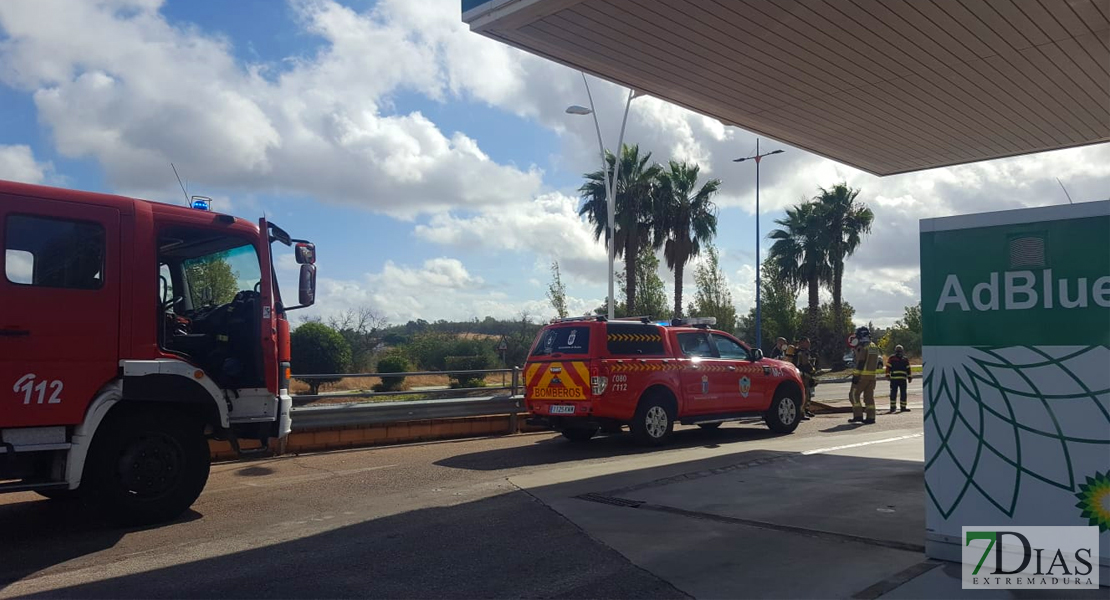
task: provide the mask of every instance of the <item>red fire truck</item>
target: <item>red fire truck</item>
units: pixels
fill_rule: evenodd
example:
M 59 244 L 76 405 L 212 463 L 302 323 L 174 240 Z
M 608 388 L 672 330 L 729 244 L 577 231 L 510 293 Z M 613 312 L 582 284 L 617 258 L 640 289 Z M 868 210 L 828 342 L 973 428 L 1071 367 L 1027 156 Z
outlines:
M 0 181 L 0 240 L 4 248 L 0 295 L 0 492 L 34 491 L 52 499 L 77 498 L 124 523 L 151 523 L 176 518 L 192 504 L 205 485 L 210 467 L 209 439 L 227 440 L 238 450 L 240 440 L 260 440 L 264 448 L 290 433 L 288 311 L 313 304 L 315 291 L 315 249 L 312 243 L 296 239 L 264 218 L 255 223 L 211 211 L 203 199 L 184 207 L 122 197 Z M 271 248 L 273 241 L 293 247 L 300 267 L 298 306 L 287 306 L 280 297 Z
M 763 418 L 770 430 L 781 433 L 793 433 L 803 416 L 804 388 L 799 372 L 791 363 L 764 358 L 759 348 L 751 348 L 726 333 L 711 329 L 712 318 L 662 323 L 643 318 L 608 321 L 603 317 L 580 317 L 561 320 L 545 327 L 536 338 L 525 367 L 526 401 L 531 417 L 528 423 L 551 427 L 573 441 L 587 441 L 602 430 L 616 433 L 626 424 L 640 442 L 650 445 L 663 443 L 670 435 L 676 422 L 713 429 L 725 422 L 754 416 Z

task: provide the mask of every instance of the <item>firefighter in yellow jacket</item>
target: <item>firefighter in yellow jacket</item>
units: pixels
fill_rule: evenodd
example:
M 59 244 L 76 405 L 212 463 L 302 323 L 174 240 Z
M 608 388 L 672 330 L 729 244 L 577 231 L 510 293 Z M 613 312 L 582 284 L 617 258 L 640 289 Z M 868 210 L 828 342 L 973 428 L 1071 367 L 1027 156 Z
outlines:
M 861 327 L 856 330 L 857 345 L 853 352 L 854 358 L 854 367 L 850 397 L 853 408 L 853 416 L 848 422 L 870 424 L 875 423 L 876 413 L 874 394 L 876 380 L 875 371 L 881 367 L 878 348 L 871 342 L 869 328 Z M 864 403 L 866 407 L 866 418 L 864 418 Z M 861 395 L 863 402 L 861 405 Z

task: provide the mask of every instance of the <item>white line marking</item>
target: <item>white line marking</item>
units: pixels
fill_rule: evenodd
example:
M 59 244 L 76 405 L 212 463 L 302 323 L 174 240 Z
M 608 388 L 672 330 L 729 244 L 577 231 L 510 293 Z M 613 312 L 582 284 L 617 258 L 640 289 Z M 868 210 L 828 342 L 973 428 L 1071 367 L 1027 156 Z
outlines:
M 922 437 L 924 433 L 917 433 L 908 435 L 864 442 L 804 451 L 800 454 L 807 455 L 830 452 L 845 449 L 898 441 L 915 438 Z

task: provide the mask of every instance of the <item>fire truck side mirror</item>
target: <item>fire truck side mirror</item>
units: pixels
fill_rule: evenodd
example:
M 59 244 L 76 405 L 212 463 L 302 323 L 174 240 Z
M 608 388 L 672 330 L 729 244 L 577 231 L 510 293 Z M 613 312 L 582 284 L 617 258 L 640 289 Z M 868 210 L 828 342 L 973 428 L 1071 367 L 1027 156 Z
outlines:
M 316 261 L 315 245 L 307 242 L 298 242 L 295 247 L 295 256 L 297 264 L 303 264 L 314 265 Z
M 764 358 L 762 350 L 758 348 L 753 348 L 750 353 L 750 359 L 752 362 L 756 362 Z
M 299 303 L 303 308 L 314 304 L 316 284 L 316 267 L 312 264 L 302 264 L 300 269 L 299 284 Z

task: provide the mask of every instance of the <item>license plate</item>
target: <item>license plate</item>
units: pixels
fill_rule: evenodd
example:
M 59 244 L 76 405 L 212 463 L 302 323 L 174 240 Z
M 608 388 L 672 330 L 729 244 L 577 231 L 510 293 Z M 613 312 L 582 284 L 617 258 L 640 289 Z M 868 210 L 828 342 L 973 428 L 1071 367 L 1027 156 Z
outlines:
M 573 414 L 575 411 L 575 405 L 554 405 L 550 407 L 550 414 Z

